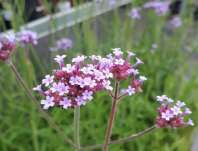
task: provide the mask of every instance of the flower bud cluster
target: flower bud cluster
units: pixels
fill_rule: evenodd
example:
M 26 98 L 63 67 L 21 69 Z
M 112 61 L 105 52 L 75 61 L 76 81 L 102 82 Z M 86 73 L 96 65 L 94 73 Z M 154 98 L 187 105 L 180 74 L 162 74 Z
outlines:
M 16 45 L 15 38 L 14 34 L 10 33 L 6 34 L 0 36 L 0 60 L 4 61 L 8 59 L 11 54 L 15 49 Z
M 190 119 L 187 120 L 189 121 L 185 121 L 185 117 L 193 112 L 188 108 L 184 102 L 179 101 L 173 102 L 175 101 L 165 95 L 161 95 L 163 96 L 157 96 L 157 101 L 160 102 L 161 105 L 160 106 L 158 109 L 158 115 L 156 121 L 157 127 L 162 128 L 166 127 L 170 127 L 174 128 L 179 127 L 191 125 L 192 126 L 194 125 L 193 121 Z

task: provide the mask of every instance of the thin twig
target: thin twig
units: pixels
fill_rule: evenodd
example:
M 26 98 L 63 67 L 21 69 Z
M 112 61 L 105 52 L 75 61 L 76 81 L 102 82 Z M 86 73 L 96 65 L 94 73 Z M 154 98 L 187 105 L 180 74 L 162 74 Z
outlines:
M 107 145 L 117 144 L 121 144 L 125 143 L 130 142 L 146 134 L 151 132 L 156 129 L 156 125 L 154 125 L 150 127 L 145 129 L 145 130 L 138 132 L 138 133 L 127 136 L 127 137 L 112 141 Z M 99 144 L 95 145 L 91 145 L 86 147 L 82 147 L 81 150 L 84 151 L 96 149 L 101 148 L 105 145 L 102 144 Z
M 10 66 L 10 67 L 14 74 L 17 80 L 22 86 L 25 90 L 27 94 L 35 104 L 39 111 L 42 115 L 43 117 L 48 123 L 58 134 L 59 135 L 63 138 L 64 138 L 64 141 L 69 144 L 73 147 L 76 148 L 76 146 L 71 140 L 64 136 L 64 130 L 59 127 L 50 116 L 50 115 L 43 110 L 40 106 L 40 105 L 37 101 L 35 97 L 33 95 L 31 91 L 26 84 L 22 78 L 14 64 L 13 64 L 11 60 L 7 60 L 7 62 Z
M 74 110 L 74 142 L 77 147 L 76 150 L 77 151 L 81 150 L 80 149 L 80 107 L 76 107 Z

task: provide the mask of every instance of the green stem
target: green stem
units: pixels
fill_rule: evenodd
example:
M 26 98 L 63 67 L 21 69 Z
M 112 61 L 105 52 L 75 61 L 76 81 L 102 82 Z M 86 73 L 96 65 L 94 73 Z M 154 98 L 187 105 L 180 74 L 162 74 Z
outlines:
M 22 78 L 14 64 L 13 64 L 11 60 L 7 60 L 7 62 L 10 66 L 11 69 L 15 76 L 17 80 L 21 85 L 23 87 L 27 94 L 31 99 L 33 103 L 35 103 L 36 106 L 43 117 L 48 123 L 57 133 L 59 135 L 63 138 L 64 138 L 64 141 L 69 144 L 73 147 L 76 148 L 75 144 L 73 144 L 73 142 L 64 135 L 64 130 L 59 127 L 50 116 L 50 115 L 43 110 L 40 106 L 40 105 L 37 101 L 37 100 L 32 93 L 32 92 Z
M 115 118 L 117 107 L 117 102 L 119 90 L 119 82 L 116 81 L 115 86 L 115 90 L 114 95 L 112 99 L 112 104 L 111 111 L 109 117 L 108 124 L 105 136 L 104 146 L 103 147 L 103 151 L 108 151 L 108 147 L 110 140 L 112 132 L 112 130 Z
M 133 141 L 142 136 L 143 136 L 148 133 L 152 132 L 156 129 L 156 125 L 154 125 L 152 126 L 147 128 L 142 131 L 138 132 L 139 133 L 132 134 L 126 137 L 118 139 L 119 140 L 110 141 L 108 145 L 117 144 L 121 144 Z M 105 145 L 101 144 L 98 144 L 94 145 L 83 147 L 82 146 L 81 151 L 85 151 L 98 149 L 103 147 Z
M 74 142 L 77 147 L 76 150 L 77 151 L 81 150 L 80 149 L 80 107 L 76 107 L 74 110 Z

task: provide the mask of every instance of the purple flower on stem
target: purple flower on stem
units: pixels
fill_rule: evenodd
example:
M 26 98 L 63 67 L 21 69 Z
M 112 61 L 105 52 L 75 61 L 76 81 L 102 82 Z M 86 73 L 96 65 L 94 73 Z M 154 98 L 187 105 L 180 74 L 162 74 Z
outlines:
M 15 50 L 16 46 L 16 42 L 15 35 L 12 33 L 6 33 L 8 34 L 4 34 L 0 35 L 0 60 L 4 61 L 8 59 L 13 51 Z
M 142 9 L 138 8 L 134 8 L 130 10 L 132 11 L 129 12 L 129 16 L 133 19 L 138 19 L 136 20 L 141 19 L 140 10 Z
M 158 16 L 161 16 L 166 14 L 169 10 L 170 1 L 159 1 L 155 0 L 157 1 L 153 1 L 145 3 L 143 7 L 146 9 L 154 9 L 154 10 Z
M 26 46 L 24 45 L 30 44 L 37 45 L 38 44 L 38 40 L 37 33 L 32 31 L 26 30 L 24 30 L 16 34 L 17 38 L 17 39 L 22 46 Z
M 182 21 L 180 17 L 179 16 L 175 16 L 170 20 L 169 20 L 168 24 L 170 28 L 174 29 L 175 28 L 180 28 L 178 27 L 182 26 Z
M 157 127 L 161 128 L 166 127 L 180 127 L 184 126 L 189 125 L 193 126 L 194 125 L 191 119 L 187 122 L 185 122 L 185 119 L 186 115 L 191 114 L 191 113 L 190 109 L 185 107 L 185 103 L 180 101 L 177 101 L 175 104 L 174 101 L 170 98 L 169 98 L 165 95 L 161 95 L 163 96 L 157 96 L 157 102 L 158 100 L 161 104 L 159 108 L 158 109 L 158 115 L 156 119 Z
M 54 101 L 54 97 L 46 96 L 46 99 L 45 100 L 41 100 L 41 104 L 43 105 L 43 109 L 49 109 L 49 108 L 54 106 L 55 105 Z
M 60 50 L 65 51 L 72 48 L 73 47 L 73 43 L 71 39 L 67 38 L 64 38 L 57 40 L 55 46 L 52 48 L 49 49 L 53 51 L 56 50 Z

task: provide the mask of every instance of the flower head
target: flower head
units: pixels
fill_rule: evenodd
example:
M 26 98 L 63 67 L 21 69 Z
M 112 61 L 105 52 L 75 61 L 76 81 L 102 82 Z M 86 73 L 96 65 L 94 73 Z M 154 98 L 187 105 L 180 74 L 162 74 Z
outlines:
M 65 51 L 72 48 L 73 47 L 73 43 L 71 39 L 67 38 L 64 38 L 57 40 L 55 46 L 52 48 L 51 49 L 52 51 L 57 50 L 61 50 Z
M 168 26 L 173 29 L 176 28 L 180 28 L 178 27 L 182 26 L 182 21 L 180 17 L 178 16 L 174 16 L 170 21 L 169 19 Z
M 37 33 L 32 31 L 26 30 L 24 30 L 16 34 L 17 38 L 17 39 L 22 46 L 26 46 L 24 45 L 30 44 L 37 45 L 38 43 L 37 39 L 38 41 Z
M 158 109 L 158 115 L 156 119 L 156 123 L 159 128 L 168 127 L 180 127 L 188 125 L 194 125 L 191 119 L 187 122 L 185 122 L 185 119 L 186 115 L 191 114 L 191 113 L 190 109 L 185 107 L 185 103 L 180 101 L 177 101 L 175 104 L 173 100 L 165 95 L 161 95 L 163 96 L 157 96 L 157 102 L 158 100 L 161 104 L 159 108 Z
M 59 64 L 60 68 L 55 70 L 52 75 L 46 75 L 42 81 L 42 85 L 40 85 L 33 89 L 43 93 L 42 94 L 46 97 L 42 103 L 45 109 L 55 106 L 60 107 L 65 109 L 69 108 L 73 108 L 79 106 L 84 105 L 88 102 L 93 99 L 93 95 L 102 90 L 112 91 L 114 89 L 111 85 L 111 79 L 118 81 L 124 80 L 129 78 L 131 82 L 127 89 L 125 91 L 125 95 L 132 95 L 137 92 L 141 91 L 141 87 L 143 83 L 146 79 L 146 77 L 142 76 L 139 77 L 135 72 L 130 72 L 133 70 L 137 70 L 134 65 L 130 63 L 130 58 L 135 55 L 129 53 L 127 58 L 124 58 L 124 54 L 120 48 L 113 49 L 113 54 L 110 54 L 105 57 L 98 56 L 94 55 L 88 57 L 83 55 L 78 56 L 72 59 L 72 64 L 64 64 L 65 55 L 61 56 L 58 55 L 54 60 Z M 142 60 L 141 62 L 138 58 L 135 64 L 142 64 Z M 49 102 L 49 98 L 52 98 Z M 51 102 L 54 102 L 53 106 Z
M 4 61 L 8 59 L 13 51 L 15 50 L 16 46 L 15 35 L 12 33 L 6 33 L 8 34 L 4 34 L 0 35 L 0 60 Z
M 160 16 L 161 16 L 166 14 L 169 10 L 170 1 L 161 1 L 153 0 L 155 1 L 148 2 L 144 4 L 144 8 L 147 9 L 153 9 L 159 17 Z
M 130 10 L 132 11 L 129 12 L 129 17 L 131 17 L 133 19 L 138 19 L 136 20 L 141 19 L 140 10 L 140 8 L 134 8 Z

